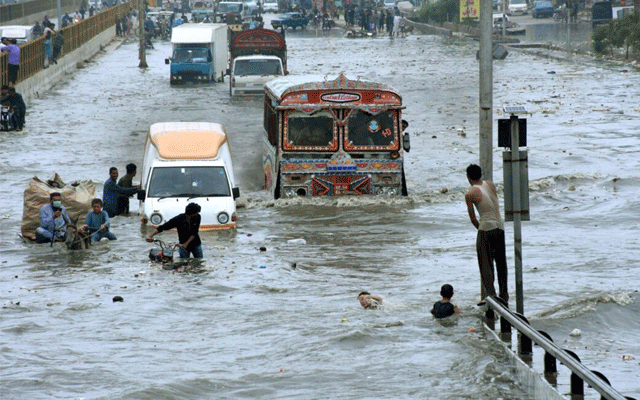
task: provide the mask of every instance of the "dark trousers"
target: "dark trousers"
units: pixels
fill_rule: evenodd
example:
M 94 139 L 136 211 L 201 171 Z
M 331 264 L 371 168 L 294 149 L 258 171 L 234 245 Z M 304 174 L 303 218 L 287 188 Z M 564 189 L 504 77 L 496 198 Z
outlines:
M 15 64 L 7 64 L 8 66 L 8 76 L 9 82 L 15 84 L 15 82 L 17 82 L 18 71 L 19 69 L 19 65 Z
M 25 110 L 21 109 L 14 109 L 14 111 L 12 117 L 12 122 L 15 128 L 18 129 L 22 129 L 24 125 L 25 119 Z
M 476 245 L 481 281 L 481 297 L 483 300 L 488 296 L 496 296 L 494 284 L 494 269 L 493 265 L 495 261 L 499 288 L 499 297 L 508 302 L 509 297 L 508 292 L 508 287 L 506 255 L 504 230 L 500 229 L 495 229 L 488 231 L 478 230 Z

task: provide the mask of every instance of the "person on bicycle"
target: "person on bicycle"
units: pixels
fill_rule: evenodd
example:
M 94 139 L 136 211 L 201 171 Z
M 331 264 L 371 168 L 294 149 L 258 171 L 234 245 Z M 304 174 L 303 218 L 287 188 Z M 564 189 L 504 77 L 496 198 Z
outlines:
M 174 217 L 164 224 L 160 225 L 155 231 L 145 239 L 150 242 L 153 241 L 153 237 L 159 233 L 173 228 L 177 229 L 180 246 L 179 250 L 180 258 L 189 258 L 190 254 L 199 259 L 203 258 L 201 242 L 198 232 L 200 227 L 201 217 L 199 213 L 201 209 L 200 205 L 194 203 L 190 203 L 185 207 L 185 212 Z

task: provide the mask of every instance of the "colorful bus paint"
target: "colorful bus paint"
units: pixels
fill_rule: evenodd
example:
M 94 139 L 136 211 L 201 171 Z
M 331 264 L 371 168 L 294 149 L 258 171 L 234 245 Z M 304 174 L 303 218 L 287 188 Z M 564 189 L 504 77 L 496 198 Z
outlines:
M 406 125 L 401 114 L 404 108 L 400 94 L 387 85 L 362 79 L 349 79 L 343 73 L 332 80 L 319 76 L 288 76 L 272 80 L 265 85 L 263 153 L 264 184 L 274 198 L 302 196 L 379 195 L 408 195 L 404 173 L 404 152 L 409 152 L 409 136 L 402 133 Z

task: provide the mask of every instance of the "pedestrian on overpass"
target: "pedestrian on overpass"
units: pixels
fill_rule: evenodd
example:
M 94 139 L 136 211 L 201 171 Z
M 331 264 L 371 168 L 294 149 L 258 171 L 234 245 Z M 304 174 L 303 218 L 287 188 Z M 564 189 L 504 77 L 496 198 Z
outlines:
M 17 44 L 16 38 L 10 39 L 6 38 L 2 38 L 2 42 L 5 46 L 2 48 L 2 52 L 8 53 L 7 61 L 8 75 L 9 83 L 15 86 L 17 80 L 19 68 L 20 60 L 20 50 Z
M 53 64 L 57 64 L 57 60 L 63 47 L 64 43 L 64 34 L 62 29 L 60 29 L 57 33 L 54 40 L 52 59 Z

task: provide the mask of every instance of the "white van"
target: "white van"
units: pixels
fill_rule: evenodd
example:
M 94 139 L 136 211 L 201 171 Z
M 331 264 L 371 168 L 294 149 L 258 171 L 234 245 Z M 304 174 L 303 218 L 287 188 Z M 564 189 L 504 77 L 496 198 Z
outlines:
M 17 45 L 23 44 L 33 39 L 32 26 L 20 25 L 14 25 L 10 26 L 4 26 L 0 27 L 0 37 L 6 37 L 12 39 L 16 39 Z
M 184 212 L 187 204 L 194 202 L 201 206 L 201 231 L 235 228 L 237 219 L 235 199 L 239 196 L 239 190 L 235 184 L 229 145 L 224 129 L 220 124 L 203 122 L 166 122 L 152 124 L 146 138 L 141 181 L 141 190 L 138 195 L 143 223 L 149 223 L 155 227 Z
M 230 86 L 230 93 L 232 97 L 238 95 L 264 95 L 264 84 L 273 79 L 284 76 L 284 69 L 280 58 L 273 55 L 251 55 L 249 56 L 241 56 L 234 59 L 231 71 Z

